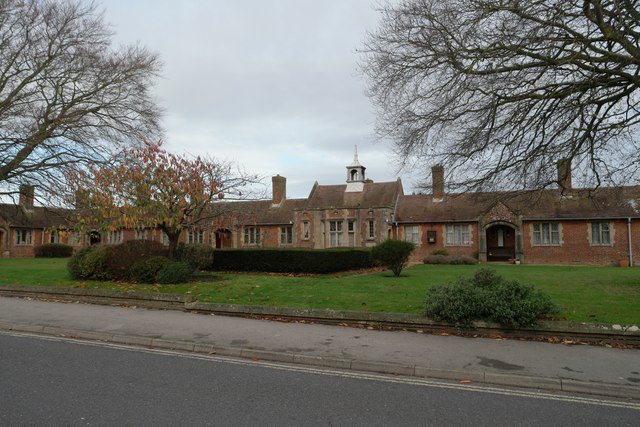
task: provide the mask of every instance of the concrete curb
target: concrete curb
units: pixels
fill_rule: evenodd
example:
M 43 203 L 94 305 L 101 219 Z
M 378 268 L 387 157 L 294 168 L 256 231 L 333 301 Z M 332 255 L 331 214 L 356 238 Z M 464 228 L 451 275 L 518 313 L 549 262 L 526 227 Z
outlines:
M 268 361 L 364 372 L 368 372 L 442 380 L 457 381 L 467 384 L 480 384 L 518 387 L 559 392 L 560 391 L 640 400 L 640 387 L 606 383 L 583 381 L 559 378 L 540 377 L 477 371 L 445 370 L 415 365 L 407 365 L 352 359 L 330 358 L 300 354 L 218 346 L 187 341 L 175 341 L 149 337 L 126 335 L 35 325 L 0 322 L 0 330 L 38 334 L 77 339 L 152 348 L 174 350 L 212 355 L 250 359 L 256 361 Z
M 0 285 L 0 296 L 48 298 L 108 305 L 118 304 L 142 307 L 203 312 L 224 315 L 251 317 L 269 317 L 306 318 L 319 321 L 340 322 L 357 322 L 371 324 L 396 324 L 415 329 L 424 329 L 448 327 L 455 328 L 455 326 L 441 322 L 433 321 L 422 316 L 398 313 L 370 312 L 363 312 L 264 306 L 254 306 L 200 302 L 190 295 L 159 294 L 138 292 L 120 292 L 97 289 L 65 288 L 49 288 L 36 286 Z M 536 328 L 523 328 L 517 331 L 509 330 L 499 325 L 486 322 L 474 322 L 473 327 L 478 329 L 491 330 L 495 333 L 515 333 L 545 335 L 609 335 L 615 338 L 636 340 L 640 342 L 640 326 L 564 321 L 544 321 Z

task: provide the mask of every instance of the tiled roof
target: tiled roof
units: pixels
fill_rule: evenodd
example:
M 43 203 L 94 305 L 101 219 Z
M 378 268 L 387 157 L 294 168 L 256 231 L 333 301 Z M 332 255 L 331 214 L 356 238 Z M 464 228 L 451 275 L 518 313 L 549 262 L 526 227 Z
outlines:
M 381 183 L 367 182 L 363 183 L 363 191 L 359 192 L 346 192 L 348 185 L 316 185 L 312 191 L 304 209 L 312 210 L 317 209 L 346 208 L 355 208 L 394 207 L 398 195 L 402 193 L 402 185 L 400 180 L 393 182 L 385 182 Z
M 218 206 L 224 209 L 230 217 L 241 223 L 247 224 L 264 225 L 275 225 L 288 224 L 292 222 L 294 218 L 293 210 L 302 209 L 306 203 L 306 199 L 288 199 L 275 206 L 271 200 L 256 200 L 250 201 L 228 202 L 222 203 Z
M 475 221 L 497 204 L 502 203 L 515 214 L 526 220 L 583 219 L 640 217 L 640 186 L 618 188 L 600 188 L 592 191 L 576 190 L 563 194 L 558 190 L 546 190 L 534 192 L 514 192 L 470 193 L 446 195 L 442 201 L 434 201 L 431 195 L 411 195 L 400 198 L 396 215 L 396 222 L 437 222 L 460 221 Z
M 72 211 L 68 210 L 36 206 L 29 210 L 25 210 L 22 206 L 11 204 L 0 204 L 0 217 L 4 218 L 10 227 L 39 228 L 47 228 L 68 226 L 71 222 L 73 215 Z

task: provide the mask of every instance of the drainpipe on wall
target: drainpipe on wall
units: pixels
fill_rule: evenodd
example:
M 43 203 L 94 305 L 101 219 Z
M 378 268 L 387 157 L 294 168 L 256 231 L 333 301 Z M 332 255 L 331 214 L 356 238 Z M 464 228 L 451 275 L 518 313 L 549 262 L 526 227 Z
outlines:
M 631 219 L 629 216 L 628 221 L 628 246 L 629 266 L 633 266 L 633 254 L 632 249 L 631 230 Z

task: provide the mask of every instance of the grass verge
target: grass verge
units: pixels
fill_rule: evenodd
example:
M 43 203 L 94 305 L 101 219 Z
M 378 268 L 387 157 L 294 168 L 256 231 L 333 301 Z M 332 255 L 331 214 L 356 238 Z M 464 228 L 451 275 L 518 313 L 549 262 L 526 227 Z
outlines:
M 461 275 L 469 276 L 483 266 L 415 265 L 404 270 L 399 278 L 394 277 L 390 271 L 311 276 L 292 276 L 257 274 L 213 273 L 223 279 L 219 281 L 202 280 L 180 285 L 138 285 L 123 283 L 72 280 L 66 270 L 67 259 L 0 259 L 0 284 L 29 285 L 57 287 L 94 288 L 129 291 L 156 292 L 193 295 L 200 301 L 222 303 L 379 312 L 391 312 L 417 314 L 422 313 L 426 289 L 435 284 L 453 281 Z M 640 269 L 611 267 L 565 266 L 491 265 L 491 267 L 508 279 L 531 284 L 548 294 L 561 309 L 558 319 L 585 322 L 640 324 Z

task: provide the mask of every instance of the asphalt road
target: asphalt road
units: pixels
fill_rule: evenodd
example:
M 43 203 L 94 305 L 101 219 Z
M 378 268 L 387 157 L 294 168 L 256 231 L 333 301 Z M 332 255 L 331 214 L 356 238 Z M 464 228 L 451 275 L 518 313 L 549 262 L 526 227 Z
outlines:
M 407 378 L 316 369 L 181 353 L 114 346 L 96 343 L 83 343 L 61 338 L 48 338 L 16 334 L 0 333 L 0 425 L 238 425 L 355 426 L 398 425 L 549 426 L 636 425 L 640 414 L 640 403 L 594 399 L 584 397 L 472 386 Z

